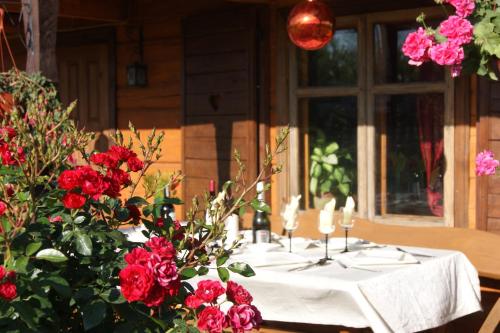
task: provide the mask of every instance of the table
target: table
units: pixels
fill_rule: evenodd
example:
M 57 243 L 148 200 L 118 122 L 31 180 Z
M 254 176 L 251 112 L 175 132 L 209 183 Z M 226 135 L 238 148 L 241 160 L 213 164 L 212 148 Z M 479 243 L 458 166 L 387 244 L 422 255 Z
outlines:
M 414 332 L 440 326 L 455 319 L 481 310 L 479 280 L 477 272 L 464 254 L 454 251 L 404 247 L 404 250 L 428 254 L 434 257 L 418 257 L 419 264 L 370 267 L 375 271 L 370 271 L 353 268 L 344 268 L 334 261 L 325 266 L 317 266 L 301 271 L 289 271 L 291 266 L 284 265 L 260 267 L 254 267 L 257 275 L 248 279 L 232 273 L 231 278 L 245 286 L 254 295 L 254 304 L 260 309 L 265 320 L 330 325 L 338 325 L 357 328 L 370 327 L 376 332 Z M 270 253 L 242 254 L 232 256 L 232 261 L 257 262 Z M 322 257 L 324 249 L 319 248 L 315 250 L 305 250 L 292 255 L 315 260 Z M 333 258 L 338 258 L 338 252 L 332 251 Z

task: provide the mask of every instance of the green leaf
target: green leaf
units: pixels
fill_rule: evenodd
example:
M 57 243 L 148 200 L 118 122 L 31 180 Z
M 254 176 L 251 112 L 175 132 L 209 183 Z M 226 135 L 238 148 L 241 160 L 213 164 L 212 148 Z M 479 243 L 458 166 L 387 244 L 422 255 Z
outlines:
M 93 248 L 92 243 L 92 242 L 89 236 L 81 232 L 76 232 L 75 235 L 75 243 L 77 252 L 85 256 L 90 256 L 92 253 Z
M 36 323 L 32 320 L 36 317 L 36 313 L 28 302 L 21 301 L 19 302 L 13 302 L 12 305 L 19 314 L 19 317 L 25 322 L 28 327 L 36 331 L 37 330 Z
M 251 205 L 254 210 L 263 212 L 270 213 L 270 208 L 266 203 L 261 201 L 257 199 L 253 199 L 255 200 L 252 200 Z
M 111 288 L 100 294 L 101 298 L 103 298 L 106 302 L 114 304 L 121 304 L 127 301 L 125 299 L 123 296 L 120 291 L 116 288 Z
M 318 180 L 317 178 L 311 178 L 310 181 L 309 187 L 311 194 L 316 195 L 317 192 Z
M 148 201 L 141 197 L 135 196 L 136 197 L 131 197 L 131 198 L 127 200 L 125 206 L 130 205 L 141 206 L 150 204 L 148 202 Z
M 339 191 L 345 196 L 348 196 L 350 191 L 350 185 L 347 183 L 343 183 L 345 184 L 339 184 L 338 187 Z
M 159 198 L 155 198 L 155 202 L 154 200 L 155 205 L 161 205 L 168 204 L 177 205 L 181 205 L 184 203 L 178 198 L 172 197 L 168 198 L 160 197 Z
M 107 312 L 107 307 L 105 303 L 101 300 L 97 300 L 88 304 L 82 309 L 83 325 L 85 330 L 87 331 L 97 326 L 106 318 Z
M 325 149 L 325 154 L 328 155 L 332 154 L 333 153 L 339 149 L 339 145 L 335 142 L 330 143 Z
M 59 276 L 50 276 L 42 280 L 42 283 L 49 285 L 55 289 L 60 295 L 66 298 L 70 298 L 72 294 L 72 291 L 67 280 Z
M 201 266 L 198 270 L 198 275 L 201 276 L 208 274 L 209 270 L 208 267 L 205 266 Z
M 15 271 L 21 273 L 27 273 L 27 269 L 26 269 L 29 262 L 29 258 L 25 256 L 19 256 L 21 257 L 17 257 L 14 262 L 13 265 Z
M 130 216 L 130 213 L 128 209 L 123 207 L 115 210 L 115 215 L 118 220 L 122 222 L 124 222 L 128 220 Z
M 44 249 L 38 252 L 36 256 L 36 258 L 42 260 L 46 260 L 50 262 L 57 263 L 64 262 L 68 260 L 66 256 L 61 252 L 55 249 L 51 248 L 47 249 Z
M 217 270 L 218 274 L 220 279 L 224 282 L 228 281 L 230 276 L 228 269 L 227 269 L 223 267 L 218 267 Z
M 245 277 L 250 277 L 255 275 L 255 273 L 251 267 L 248 264 L 240 262 L 236 262 L 229 265 L 228 268 L 230 270 Z
M 225 262 L 229 259 L 229 255 L 226 253 L 223 254 L 223 255 L 217 258 L 216 263 L 217 267 L 224 265 Z
M 26 248 L 25 252 L 27 256 L 31 256 L 32 255 L 38 251 L 42 245 L 42 242 L 33 242 L 29 244 L 28 244 Z
M 74 219 L 74 223 L 79 224 L 84 222 L 86 218 L 85 217 L 85 216 L 80 215 L 78 216 Z
M 182 279 L 189 279 L 197 275 L 197 272 L 195 268 L 184 268 L 180 273 Z
M 313 154 L 317 156 L 322 156 L 323 154 L 322 150 L 320 149 L 322 148 L 316 147 L 313 150 Z

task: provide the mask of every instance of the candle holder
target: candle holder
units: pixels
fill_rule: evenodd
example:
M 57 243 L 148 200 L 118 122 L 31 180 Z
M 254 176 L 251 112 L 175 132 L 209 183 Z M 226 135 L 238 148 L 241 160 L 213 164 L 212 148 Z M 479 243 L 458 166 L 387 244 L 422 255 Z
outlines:
M 348 231 L 352 229 L 354 225 L 354 221 L 352 218 L 352 212 L 346 212 L 344 207 L 339 210 L 342 212 L 341 217 L 339 220 L 339 224 L 342 229 L 344 229 L 345 235 L 345 247 L 343 251 L 340 253 L 344 253 L 349 252 L 348 243 Z
M 292 235 L 294 230 L 297 229 L 298 225 L 298 221 L 296 217 L 295 219 L 291 220 L 284 220 L 283 223 L 283 228 L 287 233 L 289 241 L 289 251 L 287 252 L 291 253 L 292 251 Z

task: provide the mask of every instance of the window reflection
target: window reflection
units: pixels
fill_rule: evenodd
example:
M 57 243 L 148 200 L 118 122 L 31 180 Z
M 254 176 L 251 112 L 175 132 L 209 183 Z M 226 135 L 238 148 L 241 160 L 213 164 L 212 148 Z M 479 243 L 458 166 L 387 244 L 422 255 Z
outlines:
M 298 50 L 299 64 L 298 68 L 299 86 L 352 86 L 357 84 L 357 73 L 358 41 L 357 43 L 358 34 L 355 29 L 341 29 L 336 31 L 332 40 L 322 49 L 315 51 L 310 51 Z
M 406 94 L 408 95 L 376 96 L 377 148 L 377 215 L 396 214 L 432 216 L 443 217 L 443 212 L 444 141 L 443 137 L 444 121 L 444 96 L 440 94 Z
M 374 33 L 374 75 L 375 83 L 399 83 L 423 81 L 442 81 L 444 77 L 444 71 L 442 66 L 439 66 L 431 62 L 427 62 L 418 67 L 409 65 L 408 59 L 401 51 L 404 42 L 408 34 L 416 29 L 415 24 L 374 24 Z
M 337 206 L 344 205 L 348 195 L 355 195 L 357 191 L 357 165 L 356 161 L 357 145 L 357 98 L 353 96 L 345 97 L 306 99 L 300 100 L 300 115 L 302 119 L 302 136 L 301 153 L 303 162 L 301 172 L 303 181 L 301 193 L 307 194 L 304 201 L 307 208 L 322 208 L 325 203 L 333 197 L 337 198 Z

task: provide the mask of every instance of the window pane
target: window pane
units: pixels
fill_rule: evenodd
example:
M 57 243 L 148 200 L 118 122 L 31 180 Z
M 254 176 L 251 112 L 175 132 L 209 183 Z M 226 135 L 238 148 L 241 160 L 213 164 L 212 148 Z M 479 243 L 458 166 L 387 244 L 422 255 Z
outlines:
M 377 129 L 376 137 L 377 141 L 377 214 L 405 214 L 443 217 L 443 177 L 445 169 L 443 130 L 444 126 L 444 96 L 440 94 L 407 94 L 409 95 L 377 96 L 375 105 Z
M 374 75 L 375 83 L 395 83 L 425 81 L 444 81 L 444 72 L 443 67 L 430 62 L 425 63 L 419 67 L 408 64 L 408 58 L 402 53 L 401 49 L 408 34 L 416 29 L 416 24 L 375 24 L 374 27 Z
M 358 50 L 357 37 L 358 35 L 356 29 L 342 29 L 336 31 L 332 40 L 322 49 L 315 51 L 306 51 L 298 49 L 298 70 L 299 84 L 301 87 L 310 86 L 353 86 L 357 84 L 357 54 Z
M 356 162 L 357 142 L 357 97 L 350 97 L 323 98 L 313 99 L 302 99 L 299 103 L 300 109 L 302 138 L 301 147 L 301 180 L 304 206 L 308 208 L 321 208 L 333 195 L 337 200 L 337 207 L 343 206 L 348 195 L 355 195 L 357 191 L 357 166 Z

